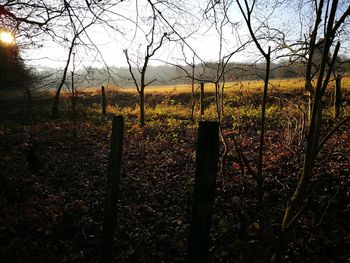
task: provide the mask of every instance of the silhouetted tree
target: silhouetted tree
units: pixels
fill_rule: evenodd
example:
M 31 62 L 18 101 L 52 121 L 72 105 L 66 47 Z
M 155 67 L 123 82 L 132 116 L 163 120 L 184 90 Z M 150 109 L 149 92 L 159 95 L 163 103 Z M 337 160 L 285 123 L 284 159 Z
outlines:
M 161 35 L 160 39 L 157 43 L 155 39 L 156 35 L 156 21 L 157 17 L 156 14 L 156 10 L 152 7 L 152 20 L 151 27 L 149 31 L 146 35 L 146 40 L 148 41 L 143 59 L 142 66 L 138 67 L 137 68 L 140 75 L 140 80 L 138 81 L 132 69 L 131 61 L 128 54 L 128 50 L 124 50 L 127 62 L 129 66 L 129 71 L 132 78 L 135 84 L 137 91 L 139 95 L 139 103 L 140 111 L 139 113 L 140 127 L 145 127 L 145 88 L 149 85 L 155 81 L 155 79 L 148 82 L 147 83 L 145 78 L 148 65 L 149 65 L 149 61 L 161 47 L 165 39 L 168 35 L 166 32 Z
M 7 44 L 0 42 L 0 90 L 11 89 L 17 89 L 21 88 L 25 85 L 28 85 L 30 81 L 30 76 L 29 72 L 26 68 L 22 59 L 17 45 L 13 44 Z

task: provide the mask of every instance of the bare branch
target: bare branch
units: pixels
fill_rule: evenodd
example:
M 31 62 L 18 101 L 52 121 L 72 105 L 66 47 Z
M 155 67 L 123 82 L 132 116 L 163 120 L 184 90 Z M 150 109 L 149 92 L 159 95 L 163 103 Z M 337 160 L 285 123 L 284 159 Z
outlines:
M 131 75 L 137 89 L 138 93 L 140 93 L 140 89 L 138 83 L 134 74 L 132 70 L 132 68 L 128 54 L 128 51 L 126 50 L 124 50 L 124 54 L 125 54 L 128 65 L 129 70 L 130 74 Z

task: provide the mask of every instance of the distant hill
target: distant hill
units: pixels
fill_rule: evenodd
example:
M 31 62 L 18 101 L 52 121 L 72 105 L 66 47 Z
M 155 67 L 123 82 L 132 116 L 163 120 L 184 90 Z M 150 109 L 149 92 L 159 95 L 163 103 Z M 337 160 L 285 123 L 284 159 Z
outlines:
M 108 84 L 123 87 L 135 86 L 127 67 L 112 67 L 110 68 L 86 68 L 75 73 L 75 85 L 79 87 L 97 87 Z M 190 77 L 192 70 L 190 66 L 174 65 L 162 65 L 160 66 L 148 66 L 146 74 L 146 82 L 154 81 L 151 86 L 158 86 L 184 84 L 191 83 Z M 230 63 L 225 67 L 225 77 L 226 81 L 252 80 L 261 79 L 264 75 L 265 63 L 252 64 Z M 282 62 L 278 64 L 272 64 L 270 75 L 271 78 L 287 78 L 302 77 L 305 65 L 301 62 L 290 64 L 286 62 Z M 205 65 L 199 64 L 195 66 L 195 82 L 198 83 L 202 81 L 207 82 L 211 82 L 215 81 L 217 74 L 217 63 L 206 63 Z M 54 88 L 60 81 L 62 77 L 62 71 L 58 70 L 41 71 L 36 73 L 41 81 L 37 85 L 43 88 Z M 337 70 L 341 72 L 350 72 L 350 61 L 337 66 Z M 140 75 L 135 67 L 133 71 L 137 77 Z M 68 87 L 70 84 L 70 79 L 66 80 Z

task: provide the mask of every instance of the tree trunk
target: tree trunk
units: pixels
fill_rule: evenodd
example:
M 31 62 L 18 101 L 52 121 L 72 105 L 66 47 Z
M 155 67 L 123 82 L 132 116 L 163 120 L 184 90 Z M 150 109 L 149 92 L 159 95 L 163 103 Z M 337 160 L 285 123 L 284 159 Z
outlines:
M 140 112 L 139 119 L 140 123 L 140 127 L 143 128 L 145 125 L 145 100 L 144 87 L 141 87 L 139 94 L 139 100 Z
M 259 146 L 257 172 L 257 195 L 258 203 L 263 215 L 265 231 L 266 231 L 268 241 L 271 241 L 273 237 L 272 232 L 270 220 L 269 216 L 264 203 L 264 179 L 262 171 L 263 171 L 263 161 L 264 149 L 265 127 L 266 117 L 267 97 L 269 80 L 270 76 L 271 49 L 269 46 L 268 51 L 266 58 L 266 65 L 264 83 L 263 97 L 262 101 L 261 116 L 260 138 L 259 142 Z
M 311 117 L 312 113 L 313 97 L 313 92 L 309 92 L 308 97 L 308 110 L 307 119 L 307 123 L 310 124 Z
M 335 94 L 334 106 L 335 118 L 338 119 L 341 115 L 342 100 L 341 99 L 341 83 L 342 77 L 339 73 L 336 77 Z
M 221 115 L 223 119 L 224 116 L 224 93 L 225 83 L 222 83 L 221 90 Z
M 330 47 L 332 46 L 333 36 L 333 23 L 337 9 L 337 1 L 333 1 L 327 26 L 327 30 L 322 55 L 322 60 L 313 97 L 312 112 L 308 130 L 307 143 L 304 156 L 304 163 L 301 176 L 296 189 L 286 208 L 282 224 L 282 227 L 277 252 L 272 259 L 273 262 L 280 262 L 283 254 L 288 245 L 293 228 L 307 206 L 307 202 L 304 200 L 310 200 L 311 196 L 305 194 L 310 182 L 313 170 L 320 147 L 319 142 L 322 125 L 322 118 L 323 112 L 322 99 L 329 81 L 340 46 L 340 42 L 338 42 L 334 51 L 331 63 L 330 63 L 327 70 L 327 63 Z M 322 12 L 322 4 L 319 10 L 319 12 Z
M 75 87 L 74 80 L 74 72 L 71 72 L 71 82 L 72 102 L 71 100 L 72 106 L 72 113 L 73 131 L 73 142 L 75 147 L 77 147 L 77 112 L 76 108 L 77 100 L 77 91 Z
M 57 89 L 54 99 L 52 109 L 52 116 L 51 114 L 52 119 L 57 119 L 59 116 L 59 100 L 61 91 L 66 79 L 67 73 L 71 58 L 72 53 L 74 48 L 74 44 L 76 39 L 78 36 L 79 35 L 75 35 L 71 43 L 70 49 L 69 50 L 67 59 L 65 67 L 63 71 L 63 73 L 61 81 Z
M 62 86 L 61 88 L 61 86 L 57 89 L 54 99 L 52 109 L 52 119 L 57 119 L 59 114 L 59 99 Z
M 301 206 L 309 182 L 311 177 L 317 155 L 319 138 L 322 118 L 322 97 L 317 94 L 316 91 L 313 107 L 308 133 L 308 137 L 302 172 L 302 174 L 300 178 L 296 189 L 293 195 L 286 208 L 282 224 L 281 231 L 279 238 L 279 242 L 277 246 L 278 247 L 276 252 L 272 259 L 272 262 L 281 262 L 283 253 L 284 253 L 287 247 L 292 235 L 293 227 L 297 220 L 304 210 L 306 206 Z
M 194 121 L 194 114 L 196 98 L 195 97 L 194 80 L 194 71 L 195 67 L 193 63 L 192 67 L 192 71 L 191 88 L 192 96 L 191 113 L 191 120 Z
M 102 101 L 102 115 L 105 116 L 106 114 L 106 100 L 105 87 L 103 86 L 101 87 Z
M 205 109 L 204 104 L 204 84 L 203 81 L 200 85 L 200 113 L 201 119 L 204 114 L 204 107 Z
M 218 82 L 216 82 L 215 85 L 215 100 L 217 115 L 217 119 L 220 124 L 221 122 L 221 108 L 220 101 L 221 103 L 220 94 L 220 86 Z

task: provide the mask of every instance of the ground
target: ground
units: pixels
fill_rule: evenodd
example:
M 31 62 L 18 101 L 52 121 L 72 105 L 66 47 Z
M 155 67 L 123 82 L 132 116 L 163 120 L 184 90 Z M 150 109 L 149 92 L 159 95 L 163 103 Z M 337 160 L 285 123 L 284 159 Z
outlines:
M 68 99 L 62 98 L 63 111 L 61 120 L 52 121 L 48 119 L 51 99 L 49 95 L 38 95 L 32 103 L 31 115 L 25 115 L 26 128 L 31 137 L 30 141 L 26 136 L 23 124 L 18 118 L 20 99 L 13 97 L 2 97 L 1 106 L 0 155 L 0 262 L 99 262 L 107 169 L 109 154 L 112 114 L 124 114 L 126 122 L 114 252 L 115 262 L 183 262 L 186 255 L 194 181 L 195 150 L 198 124 L 189 120 L 191 94 L 173 92 L 148 94 L 146 111 L 147 125 L 143 130 L 137 127 L 137 97 L 133 92 L 112 92 L 108 94 L 109 105 L 107 118 L 100 116 L 99 94 L 83 93 L 78 101 L 79 115 L 76 125 L 70 119 Z M 267 243 L 261 213 L 257 204 L 256 183 L 248 172 L 242 174 L 232 138 L 236 138 L 253 168 L 257 160 L 260 92 L 256 89 L 250 93 L 248 89 L 227 93 L 223 133 L 228 151 L 219 169 L 212 222 L 209 257 L 210 262 L 268 262 L 273 252 L 273 246 Z M 334 135 L 321 152 L 315 168 L 306 211 L 298 223 L 285 258 L 285 262 L 350 262 L 350 201 L 350 132 L 348 123 Z M 265 200 L 275 235 L 279 233 L 285 207 L 295 188 L 302 164 L 304 141 L 300 134 L 302 114 L 294 104 L 304 105 L 306 100 L 303 91 L 290 90 L 281 92 L 274 91 L 270 96 L 267 120 L 268 124 L 265 138 L 264 175 Z M 27 160 L 28 149 L 31 145 L 40 162 L 40 171 L 32 173 Z M 324 134 L 336 122 L 326 113 Z M 206 119 L 214 119 L 213 105 L 208 105 Z M 343 97 L 346 106 L 349 93 Z M 221 143 L 220 154 L 225 150 Z M 209 94 L 208 103 L 214 96 Z

